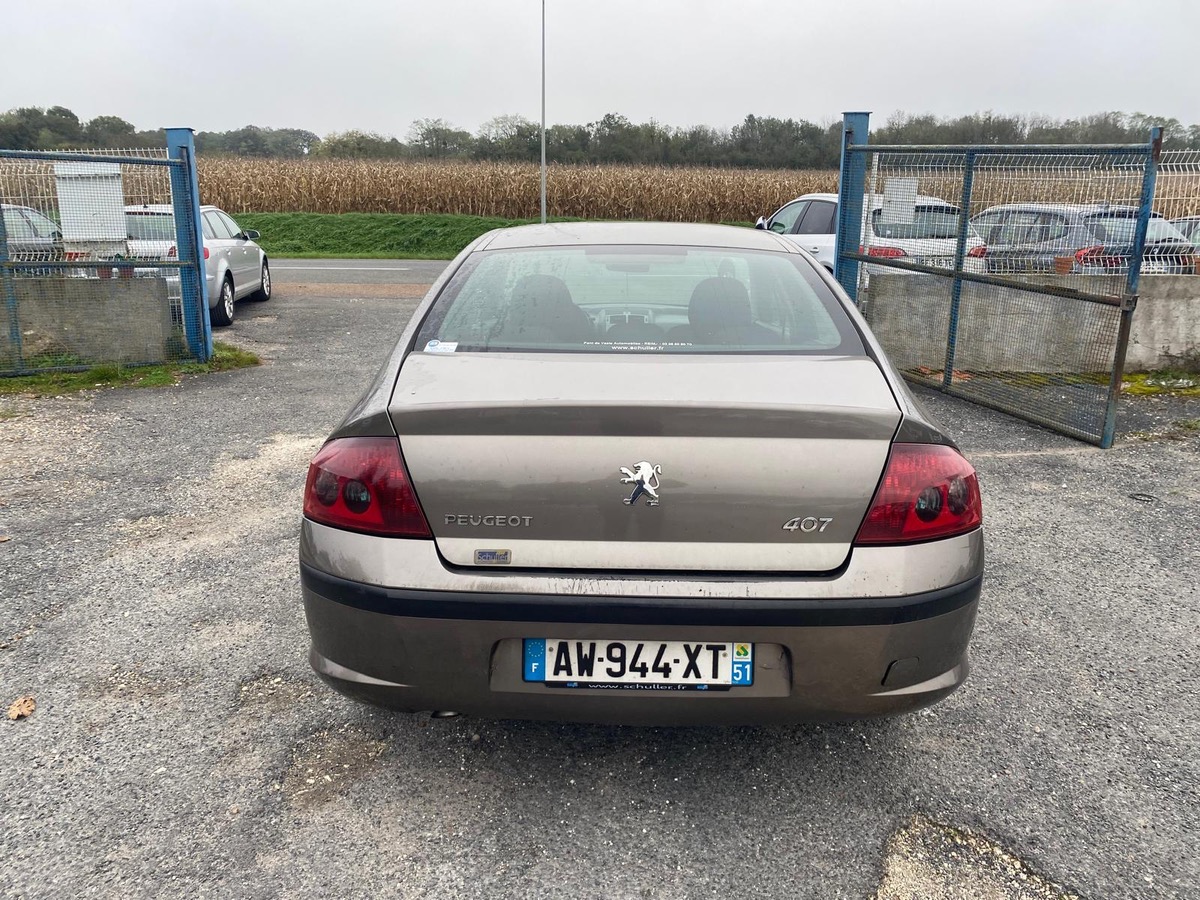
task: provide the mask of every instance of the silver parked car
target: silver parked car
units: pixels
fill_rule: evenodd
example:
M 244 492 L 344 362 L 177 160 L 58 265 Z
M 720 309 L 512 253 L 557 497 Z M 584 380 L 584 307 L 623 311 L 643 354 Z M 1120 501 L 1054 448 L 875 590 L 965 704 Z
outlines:
M 574 223 L 504 229 L 483 235 L 460 254 L 426 295 L 376 380 L 310 462 L 300 542 L 301 583 L 316 673 L 342 693 L 388 707 L 506 717 L 632 723 L 756 723 L 893 714 L 931 704 L 963 684 L 985 559 L 976 473 L 946 434 L 921 410 L 848 299 L 828 274 L 794 244 L 769 232 L 713 225 Z
M 260 237 L 257 231 L 243 229 L 225 212 L 213 206 L 202 206 L 201 211 L 210 321 L 216 326 L 231 325 L 235 312 L 235 301 L 245 298 L 262 301 L 270 300 L 271 280 L 268 258 L 256 241 Z M 138 260 L 177 259 L 173 207 L 169 205 L 138 205 L 125 207 L 129 256 Z
M 7 251 L 10 260 L 16 262 L 61 261 L 65 258 L 61 232 L 57 223 L 36 210 L 25 206 L 9 204 L 0 204 L 0 211 L 3 217 Z
M 977 214 L 971 221 L 987 243 L 987 272 L 997 274 L 1043 273 L 1121 275 L 1128 272 L 1135 238 L 1138 208 L 1129 205 L 1092 204 L 1018 203 L 993 206 Z M 1141 269 L 1142 274 L 1194 274 L 1194 249 L 1185 236 L 1170 222 L 1156 212 L 1150 217 Z

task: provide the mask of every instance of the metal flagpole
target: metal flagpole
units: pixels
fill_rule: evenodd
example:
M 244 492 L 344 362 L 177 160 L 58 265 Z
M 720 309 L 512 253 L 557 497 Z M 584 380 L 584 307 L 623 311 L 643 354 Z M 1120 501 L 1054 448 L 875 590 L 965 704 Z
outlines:
M 544 225 L 547 220 L 546 185 L 546 128 L 545 95 L 546 74 L 545 61 L 545 0 L 542 0 L 541 47 L 541 175 L 541 189 L 540 193 L 541 205 L 541 221 Z

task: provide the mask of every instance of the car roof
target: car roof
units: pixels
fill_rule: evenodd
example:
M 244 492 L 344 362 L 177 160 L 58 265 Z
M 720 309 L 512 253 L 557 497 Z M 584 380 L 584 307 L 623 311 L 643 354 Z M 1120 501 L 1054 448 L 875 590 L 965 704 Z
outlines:
M 770 232 L 746 227 L 689 223 L 643 222 L 572 222 L 527 225 L 498 229 L 483 237 L 475 250 L 488 250 L 577 245 L 622 245 L 699 246 L 741 249 L 775 250 L 791 253 L 798 252 L 793 245 Z
M 1123 213 L 1137 212 L 1138 207 L 1130 205 L 1102 203 L 1104 202 L 1075 204 L 1066 203 L 1032 202 L 993 205 L 980 212 L 1001 211 L 1023 211 L 1092 214 L 1111 212 Z
M 174 210 L 173 206 L 169 204 L 136 204 L 125 206 L 125 212 L 140 212 L 160 214 L 173 214 Z
M 134 204 L 125 206 L 125 212 L 166 213 L 174 214 L 174 206 L 171 204 Z M 219 211 L 218 207 L 211 205 L 201 205 L 201 211 Z
M 802 200 L 822 200 L 836 203 L 840 196 L 835 193 L 818 192 L 805 194 L 788 201 L 790 203 Z M 935 196 L 918 194 L 915 198 L 916 203 L 926 205 L 942 205 L 957 208 L 957 204 Z M 883 194 L 875 193 L 873 203 L 873 208 L 882 208 L 885 199 Z M 864 194 L 864 199 L 868 198 L 870 194 Z

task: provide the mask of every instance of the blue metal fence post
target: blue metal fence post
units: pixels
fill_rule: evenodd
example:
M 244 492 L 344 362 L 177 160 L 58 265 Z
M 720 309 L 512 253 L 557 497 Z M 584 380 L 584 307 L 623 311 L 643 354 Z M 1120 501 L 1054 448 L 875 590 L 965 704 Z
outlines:
M 1105 449 L 1111 447 L 1115 439 L 1116 417 L 1133 317 L 1137 303 L 1142 263 L 1152 212 L 1157 172 L 1162 146 L 1162 128 L 1152 127 L 1147 145 L 1137 220 L 1124 294 L 1122 298 L 1117 344 L 1115 350 L 1100 446 Z
M 867 144 L 869 132 L 869 112 L 844 112 L 839 180 L 838 223 L 834 252 L 836 279 L 854 302 L 858 302 L 857 294 L 859 263 L 857 259 L 843 258 L 842 251 L 857 253 L 861 245 L 864 197 L 866 182 L 866 152 L 851 150 Z
M 961 273 L 965 259 L 966 243 L 970 228 L 970 206 L 972 194 L 975 158 L 974 151 L 969 151 L 965 154 L 963 184 L 960 201 L 960 211 L 959 224 L 956 246 L 947 338 L 947 347 L 943 377 L 943 386 L 948 387 L 952 385 L 962 287 Z
M 22 339 L 14 281 L 12 272 L 8 266 L 9 260 L 6 229 L 2 214 L 0 216 L 0 279 L 2 283 L 9 323 L 9 341 L 14 358 L 11 368 L 18 371 L 24 369 Z
M 202 229 L 193 133 L 190 128 L 171 128 L 166 131 L 169 157 L 181 163 L 170 167 L 170 177 L 179 262 L 188 264 L 180 268 L 182 314 L 187 345 L 200 361 L 207 361 L 213 353 L 211 327 L 208 312 L 207 282 L 202 239 Z

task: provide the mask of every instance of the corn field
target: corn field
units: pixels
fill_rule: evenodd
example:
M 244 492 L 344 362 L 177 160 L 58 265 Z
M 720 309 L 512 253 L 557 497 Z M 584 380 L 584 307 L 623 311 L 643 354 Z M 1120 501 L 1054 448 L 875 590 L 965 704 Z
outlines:
M 291 212 L 458 213 L 514 219 L 536 217 L 540 212 L 538 166 L 532 163 L 434 162 L 348 160 L 300 160 L 199 157 L 198 164 L 202 201 L 232 212 Z M 837 171 L 551 165 L 548 170 L 548 206 L 551 216 L 679 221 L 749 221 L 804 193 L 837 190 Z M 972 214 L 996 203 L 1024 201 L 1137 203 L 1141 175 L 1135 173 L 1079 174 L 1027 167 L 979 171 L 974 182 Z M 1158 178 L 1154 210 L 1168 217 L 1200 214 L 1200 150 L 1165 154 Z M 0 165 L 0 199 L 50 212 L 57 206 L 52 162 L 37 160 L 1 160 Z M 169 181 L 164 168 L 122 165 L 126 203 L 169 203 Z M 920 191 L 956 203 L 963 189 L 959 171 L 928 169 L 902 173 L 919 176 Z
M 201 157 L 198 161 L 202 200 L 232 212 L 284 212 L 453 213 L 510 218 L 531 218 L 540 215 L 540 176 L 537 164 L 408 162 L 337 160 L 269 160 Z M 757 215 L 770 213 L 791 198 L 807 192 L 836 190 L 837 171 L 788 171 L 612 166 L 597 167 L 549 166 L 546 198 L 551 215 L 564 217 L 688 221 L 753 220 Z
M 198 161 L 202 200 L 232 212 L 296 212 L 455 213 L 516 219 L 537 217 L 540 211 L 538 165 L 530 163 L 430 162 L 343 160 L 280 160 L 201 157 Z M 547 200 L 550 215 L 597 219 L 634 219 L 676 221 L 747 221 L 772 212 L 784 202 L 805 193 L 837 190 L 838 172 L 809 170 L 765 170 L 632 166 L 553 166 L 548 167 Z M 1141 174 L 1066 172 L 1023 167 L 980 172 L 976 178 L 971 212 L 1002 202 L 1094 202 L 1105 199 L 1118 203 L 1137 203 Z M 1168 217 L 1200 213 L 1200 166 L 1169 166 L 1160 174 L 1157 210 Z M 963 189 L 960 172 L 921 172 L 921 191 L 956 203 Z

